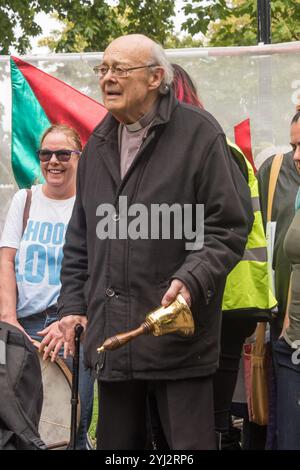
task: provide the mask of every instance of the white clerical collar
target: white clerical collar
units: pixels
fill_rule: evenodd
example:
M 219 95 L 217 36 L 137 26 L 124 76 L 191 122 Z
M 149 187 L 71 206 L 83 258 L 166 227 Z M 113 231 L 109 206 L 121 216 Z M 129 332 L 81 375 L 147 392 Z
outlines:
M 147 113 L 134 123 L 130 124 L 124 124 L 128 132 L 136 132 L 144 128 L 150 124 L 153 120 L 157 113 L 158 105 L 158 100 L 157 100 L 148 113 Z

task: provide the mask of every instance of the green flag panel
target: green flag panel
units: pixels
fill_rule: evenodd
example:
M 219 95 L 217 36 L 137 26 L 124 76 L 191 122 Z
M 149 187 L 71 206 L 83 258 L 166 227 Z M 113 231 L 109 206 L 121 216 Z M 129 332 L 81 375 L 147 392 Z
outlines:
M 12 96 L 12 166 L 15 178 L 19 187 L 24 188 L 43 181 L 43 177 L 41 172 L 38 158 L 36 152 L 39 147 L 41 137 L 46 128 L 50 126 L 50 122 L 47 117 L 43 109 L 37 100 L 27 81 L 19 70 L 12 59 L 10 60 L 11 68 Z

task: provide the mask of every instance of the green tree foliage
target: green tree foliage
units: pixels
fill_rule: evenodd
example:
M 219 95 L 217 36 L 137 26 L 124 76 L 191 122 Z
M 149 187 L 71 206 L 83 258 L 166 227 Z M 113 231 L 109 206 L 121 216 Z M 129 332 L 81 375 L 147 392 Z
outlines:
M 35 20 L 35 14 L 42 12 L 52 14 L 61 21 L 61 29 L 54 31 L 50 37 L 43 40 L 41 44 L 48 45 L 53 52 L 97 51 L 103 50 L 112 39 L 122 34 L 135 33 L 143 33 L 162 43 L 165 47 L 181 47 L 202 46 L 201 40 L 194 38 L 195 34 L 202 33 L 206 38 L 205 45 L 213 46 L 252 45 L 257 43 L 257 0 L 184 0 L 184 11 L 186 18 L 182 29 L 187 33 L 183 38 L 174 32 L 173 18 L 175 13 L 175 0 L 120 0 L 113 3 L 103 0 L 26 0 L 12 0 L 8 1 L 0 0 L 0 53 L 7 54 L 11 45 L 21 54 L 29 51 L 31 38 L 41 34 L 42 30 Z M 300 0 L 271 0 L 272 28 L 272 43 L 300 40 Z
M 1 54 L 7 54 L 11 45 L 21 54 L 30 50 L 30 42 L 31 38 L 41 34 L 42 30 L 35 20 L 35 15 L 41 12 L 50 13 L 61 21 L 62 28 L 53 32 L 52 36 L 42 42 L 56 52 L 66 52 L 103 50 L 112 39 L 122 34 L 137 33 L 143 33 L 164 44 L 173 30 L 172 16 L 174 16 L 175 0 L 120 0 L 114 4 L 104 0 L 54 0 L 50 2 L 45 0 L 34 0 L 30 1 L 16 0 L 6 1 L 0 0 L 0 50 Z
M 61 51 L 66 52 L 83 52 L 88 45 L 87 41 L 82 34 L 74 31 L 74 25 L 71 21 L 67 20 L 63 20 L 60 24 L 62 25 L 62 28 L 52 30 L 50 36 L 44 37 L 39 40 L 38 43 L 39 46 L 46 46 L 51 50 L 49 51 L 57 52 Z M 53 19 L 58 20 L 58 16 L 56 12 L 50 15 Z M 71 44 L 69 41 L 71 35 Z
M 183 24 L 183 29 L 192 35 L 201 32 L 207 37 L 207 45 L 212 46 L 230 46 L 253 45 L 257 44 L 257 0 L 216 0 L 209 2 L 206 0 L 186 0 L 183 9 L 186 16 L 186 20 Z M 292 41 L 300 39 L 300 0 L 287 1 L 283 0 L 271 0 L 271 34 L 273 43 Z
M 55 15 L 57 19 L 62 20 L 63 27 L 62 31 L 53 31 L 51 36 L 40 41 L 40 45 L 46 45 L 55 52 L 88 51 L 104 50 L 109 42 L 114 38 L 124 34 L 140 33 L 145 34 L 164 45 L 169 37 L 173 29 L 172 17 L 174 14 L 175 0 L 147 0 L 143 1 L 137 0 L 121 0 L 114 6 L 109 6 L 104 0 L 96 0 L 83 2 L 77 0 L 65 9 L 66 13 L 58 13 Z
M 90 51 L 103 50 L 112 39 L 122 34 L 122 24 L 118 17 L 116 9 L 107 4 L 105 0 L 60 0 L 59 8 L 55 8 L 57 19 L 61 20 L 63 25 L 62 31 L 55 31 L 55 37 L 50 39 L 49 47 L 56 52 L 67 52 L 82 51 L 86 52 Z
M 74 51 L 76 44 L 81 41 L 81 50 L 92 50 L 94 40 L 98 48 L 102 49 L 109 41 L 113 37 L 121 32 L 117 15 L 114 9 L 103 0 L 51 0 L 34 0 L 30 1 L 18 0 L 12 0 L 9 2 L 0 0 L 0 52 L 3 54 L 8 54 L 10 46 L 16 48 L 19 53 L 24 53 L 30 50 L 30 42 L 31 38 L 41 34 L 42 30 L 35 20 L 35 15 L 41 12 L 55 14 L 57 18 L 65 22 L 66 27 L 62 34 L 56 32 L 57 38 L 53 40 L 53 46 L 55 42 L 55 50 L 67 52 Z
M 168 35 L 173 29 L 174 25 L 172 19 L 175 13 L 175 0 L 146 0 L 142 1 L 138 0 L 120 0 L 118 6 L 118 10 L 121 15 L 125 16 L 127 24 L 124 29 L 124 34 L 137 33 L 141 33 L 148 36 L 164 45 L 167 39 Z
M 68 44 L 68 40 L 67 37 L 69 30 L 73 28 L 74 24 L 66 20 L 62 23 L 65 25 L 63 30 L 55 30 L 51 32 L 51 36 L 45 37 L 39 40 L 38 44 L 41 46 L 46 46 L 52 51 L 59 51 L 61 50 L 65 52 L 64 44 Z M 183 34 L 171 33 L 167 34 L 163 42 L 164 48 L 169 49 L 195 47 L 203 47 L 203 42 L 199 39 L 193 38 L 190 34 L 181 35 Z M 84 35 L 81 34 L 73 35 L 72 46 L 68 46 L 69 52 L 82 52 L 88 49 L 89 45 Z M 126 18 L 122 17 L 118 20 L 123 23 L 122 32 L 121 34 L 127 34 L 126 25 Z M 92 50 L 104 50 L 105 47 L 99 47 L 95 44 Z M 58 19 L 57 14 L 53 14 L 54 18 Z
M 190 35 L 186 35 L 170 34 L 166 39 L 164 43 L 164 47 L 167 49 L 186 48 L 188 48 L 203 47 L 203 43 L 201 39 L 197 39 Z
M 38 1 L 29 1 L 25 2 L 21 0 L 12 0 L 9 2 L 0 0 L 0 54 L 7 54 L 10 46 L 15 47 L 19 53 L 23 53 L 30 48 L 30 38 L 42 33 L 41 29 L 34 20 L 35 14 L 41 11 L 46 11 L 47 13 L 50 9 L 43 0 L 40 6 Z M 15 29 L 18 25 L 20 32 L 19 36 L 16 34 Z

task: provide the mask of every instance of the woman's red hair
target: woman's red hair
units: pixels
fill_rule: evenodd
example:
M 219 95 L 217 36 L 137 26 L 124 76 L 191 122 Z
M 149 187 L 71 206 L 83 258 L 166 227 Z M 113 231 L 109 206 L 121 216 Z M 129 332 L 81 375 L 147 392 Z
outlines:
M 174 77 L 172 85 L 176 96 L 179 101 L 189 104 L 193 105 L 202 109 L 204 109 L 203 105 L 199 98 L 198 99 L 196 88 L 192 80 L 186 71 L 182 67 L 177 64 L 172 64 L 173 69 L 174 73 Z

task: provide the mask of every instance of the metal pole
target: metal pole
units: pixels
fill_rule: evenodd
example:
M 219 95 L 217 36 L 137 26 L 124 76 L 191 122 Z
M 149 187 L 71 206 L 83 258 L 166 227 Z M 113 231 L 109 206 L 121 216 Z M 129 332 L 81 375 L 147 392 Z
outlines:
M 259 62 L 259 78 L 257 102 L 257 112 L 259 121 L 261 125 L 258 131 L 258 136 L 261 141 L 273 142 L 274 138 L 272 130 L 272 112 L 269 104 L 272 102 L 272 55 L 261 55 Z M 265 45 L 271 43 L 271 36 L 270 27 L 271 23 L 270 18 L 270 0 L 257 0 L 257 7 L 258 31 L 258 40 L 260 47 L 263 43 Z
M 270 0 L 257 0 L 257 13 L 258 35 L 258 43 L 269 44 L 271 43 L 271 15 Z

